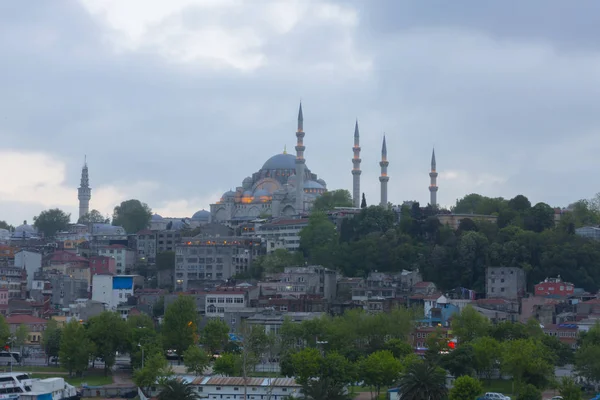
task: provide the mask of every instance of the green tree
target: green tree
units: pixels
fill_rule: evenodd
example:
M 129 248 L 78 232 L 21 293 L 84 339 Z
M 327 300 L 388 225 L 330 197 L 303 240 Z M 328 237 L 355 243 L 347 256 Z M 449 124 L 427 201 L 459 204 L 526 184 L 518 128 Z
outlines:
M 16 329 L 14 333 L 14 339 L 15 337 L 14 344 L 17 346 L 22 347 L 26 342 L 28 337 L 29 331 L 26 325 L 24 324 L 20 324 Z
M 479 337 L 482 337 L 487 335 L 490 329 L 490 324 L 488 319 L 468 304 L 459 314 L 454 314 L 452 321 L 452 331 L 458 338 L 461 344 L 462 343 L 470 342 Z
M 455 377 L 459 377 L 465 375 L 471 375 L 474 371 L 474 359 L 475 359 L 473 347 L 469 343 L 458 346 L 457 348 L 442 356 L 441 366 L 448 371 Z
M 324 379 L 318 379 L 310 380 L 302 385 L 302 391 L 305 400 L 349 400 L 352 398 L 350 394 L 346 393 L 345 387 L 341 384 L 337 384 L 326 378 Z
M 582 396 L 582 392 L 581 388 L 575 381 L 572 377 L 564 376 L 559 380 L 558 385 L 558 390 L 561 397 L 565 400 L 581 400 Z
M 160 392 L 157 396 L 158 400 L 198 400 L 199 396 L 198 395 L 191 384 L 181 380 L 177 378 L 172 378 L 164 382 Z
M 512 199 L 508 201 L 508 207 L 513 210 L 520 213 L 523 213 L 527 211 L 531 208 L 531 203 L 528 199 L 528 198 L 522 195 L 517 195 Z
M 5 229 L 9 231 L 11 231 L 15 228 L 13 226 L 9 224 L 5 221 L 4 220 L 0 220 L 0 229 Z
M 4 316 L 0 315 L 0 345 L 4 346 L 4 345 L 8 344 L 11 334 L 10 328 Z
M 474 361 L 473 366 L 479 375 L 484 375 L 488 380 L 488 381 L 492 379 L 492 375 L 494 371 L 498 366 L 502 351 L 501 344 L 492 337 L 484 336 L 476 339 L 472 342 L 472 346 L 474 354 Z
M 160 297 L 157 302 L 153 305 L 152 310 L 153 316 L 156 317 L 160 317 L 164 315 L 165 309 L 165 300 L 164 296 L 160 296 Z
M 60 346 L 59 357 L 61 366 L 67 370 L 71 377 L 74 373 L 80 377 L 87 368 L 90 358 L 93 352 L 93 343 L 88 339 L 84 327 L 77 321 L 73 319 L 64 326 Z
M 382 350 L 373 353 L 360 362 L 360 375 L 363 379 L 365 385 L 370 386 L 375 389 L 376 397 L 379 397 L 382 387 L 386 387 L 392 385 L 398 380 L 403 365 L 388 351 Z
M 169 349 L 174 349 L 179 357 L 192 345 L 196 343 L 198 330 L 197 325 L 198 316 L 195 303 L 193 297 L 180 295 L 177 299 L 166 308 L 162 331 L 165 346 Z
M 59 209 L 57 208 L 43 211 L 34 218 L 34 226 L 39 232 L 43 233 L 44 237 L 49 238 L 54 237 L 57 232 L 66 231 L 70 222 L 70 215 Z
M 211 356 L 219 351 L 223 350 L 229 339 L 229 326 L 225 322 L 218 318 L 211 318 L 202 330 L 201 341 Z
M 173 374 L 173 372 L 167 360 L 162 352 L 153 352 L 145 358 L 144 367 L 135 370 L 133 374 L 133 380 L 136 385 L 143 388 L 148 388 L 155 385 L 159 380 L 167 378 Z
M 454 382 L 452 389 L 450 389 L 448 396 L 449 400 L 473 400 L 477 398 L 483 391 L 483 387 L 482 383 L 478 380 L 470 376 L 465 375 L 457 378 Z
M 213 368 L 213 373 L 228 376 L 238 376 L 242 375 L 242 362 L 241 358 L 239 354 L 227 353 L 223 353 L 214 361 Z
M 363 209 L 367 208 L 367 204 L 365 195 L 366 194 L 362 193 L 362 198 L 360 208 Z
M 283 272 L 285 267 L 301 265 L 305 262 L 300 252 L 290 252 L 285 249 L 276 249 L 276 250 L 268 254 L 257 257 L 253 262 L 252 268 L 260 270 L 260 274 L 267 273 L 274 273 Z
M 156 257 L 156 266 L 157 270 L 169 270 L 173 271 L 175 268 L 175 252 L 171 251 L 165 251 L 157 254 Z
M 328 191 L 324 193 L 316 199 L 313 205 L 313 211 L 327 211 L 332 210 L 337 207 L 352 207 L 352 197 L 349 191 L 344 189 L 337 189 L 339 190 Z
M 413 347 L 409 343 L 404 340 L 395 338 L 397 339 L 390 339 L 385 342 L 384 350 L 387 350 L 391 352 L 396 359 L 402 359 L 410 354 L 412 354 L 414 351 Z
M 108 218 L 104 216 L 97 210 L 94 209 L 89 212 L 85 214 L 78 219 L 78 223 L 81 224 L 88 224 L 101 223 L 106 224 L 110 223 L 110 218 Z
M 292 355 L 292 361 L 293 367 L 297 381 L 301 384 L 307 383 L 310 379 L 318 377 L 321 369 L 322 360 L 322 356 L 319 350 L 315 348 L 306 348 L 297 352 Z
M 525 228 L 537 232 L 541 232 L 554 226 L 554 209 L 548 205 L 544 203 L 538 203 L 530 209 L 526 215 L 525 222 Z
M 313 212 L 310 217 L 308 225 L 300 231 L 300 248 L 306 257 L 311 263 L 328 267 L 332 267 L 335 263 L 338 245 L 338 236 L 335 225 L 328 219 L 326 214 L 318 212 Z
M 502 350 L 501 369 L 507 374 L 511 375 L 517 385 L 526 384 L 531 384 L 539 388 L 543 388 L 547 386 L 554 372 L 553 359 L 547 348 L 541 342 L 534 339 L 519 339 L 502 343 Z
M 59 326 L 57 321 L 53 319 L 49 319 L 47 324 L 43 336 L 42 342 L 42 346 L 46 355 L 47 359 L 54 357 L 58 357 L 60 349 L 62 333 L 62 330 Z
M 130 345 L 130 334 L 128 325 L 117 313 L 106 311 L 98 315 L 89 319 L 87 331 L 89 339 L 93 342 L 96 356 L 104 361 L 106 375 L 115 363 L 116 359 L 116 353 L 128 350 Z
M 163 349 L 162 343 L 162 339 L 157 331 L 155 330 L 153 321 L 146 315 L 131 315 L 126 322 L 129 328 L 130 341 L 129 339 L 129 351 L 131 360 L 131 364 L 134 369 L 139 368 L 142 364 L 142 357 L 147 357 L 154 353 L 162 353 Z
M 542 393 L 540 389 L 534 385 L 530 384 L 520 385 L 520 387 L 518 390 L 517 400 L 542 400 Z
M 192 345 L 183 353 L 184 364 L 188 373 L 192 373 L 196 375 L 202 375 L 209 365 L 210 360 L 207 354 L 200 348 L 196 345 Z
M 139 231 L 147 228 L 153 213 L 146 203 L 143 203 L 135 199 L 130 200 L 124 201 L 119 205 L 114 208 L 112 222 L 113 225 L 123 227 L 127 233 L 132 234 L 136 233 Z
M 432 364 L 421 362 L 417 362 L 411 364 L 407 369 L 407 371 L 401 375 L 399 382 L 398 387 L 402 395 L 402 400 L 441 400 L 445 399 L 447 395 L 446 378 L 446 374 L 444 370 Z

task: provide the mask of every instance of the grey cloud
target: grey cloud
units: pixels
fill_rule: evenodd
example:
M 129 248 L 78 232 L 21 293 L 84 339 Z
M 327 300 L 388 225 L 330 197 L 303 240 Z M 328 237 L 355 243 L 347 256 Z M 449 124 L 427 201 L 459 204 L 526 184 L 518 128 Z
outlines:
M 259 169 L 265 160 L 286 147 L 293 152 L 295 121 L 298 99 L 304 99 L 307 165 L 333 188 L 351 188 L 351 150 L 354 119 L 358 116 L 361 130 L 363 185 L 370 203 L 377 203 L 379 153 L 383 131 L 387 133 L 390 164 L 390 199 L 397 203 L 412 198 L 426 203 L 430 149 L 436 145 L 439 169 L 505 177 L 505 184 L 485 186 L 486 194 L 510 196 L 521 192 L 557 206 L 594 193 L 581 173 L 583 160 L 572 153 L 572 139 L 599 129 L 597 57 L 594 47 L 597 36 L 590 24 L 592 2 L 561 12 L 557 2 L 535 2 L 503 7 L 498 3 L 463 2 L 460 7 L 442 6 L 448 2 L 356 2 L 360 23 L 353 34 L 358 58 L 374 64 L 371 71 L 360 72 L 341 62 L 343 35 L 332 26 L 301 27 L 291 33 L 270 39 L 263 50 L 271 62 L 259 70 L 243 73 L 227 68 L 216 70 L 203 64 L 178 65 L 160 57 L 147 48 L 140 52 L 115 54 L 103 38 L 104 27 L 84 11 L 76 1 L 49 4 L 41 1 L 33 12 L 28 6 L 0 5 L 0 87 L 0 125 L 4 147 L 48 151 L 69 162 L 68 183 L 76 187 L 83 154 L 88 154 L 92 186 L 150 180 L 160 182 L 162 190 L 142 200 L 155 207 L 167 200 L 190 199 L 237 186 L 244 177 Z M 531 160 L 549 160 L 548 143 L 563 145 L 565 169 L 559 178 L 569 182 L 569 191 L 562 190 L 551 177 L 531 168 Z M 439 199 L 444 205 L 477 188 L 440 181 Z M 192 9 L 185 13 L 188 24 L 205 23 L 210 18 Z M 338 68 L 333 71 L 322 71 L 314 66 L 324 60 Z M 235 26 L 239 21 L 219 16 L 224 26 Z M 548 52 L 536 59 L 535 51 Z

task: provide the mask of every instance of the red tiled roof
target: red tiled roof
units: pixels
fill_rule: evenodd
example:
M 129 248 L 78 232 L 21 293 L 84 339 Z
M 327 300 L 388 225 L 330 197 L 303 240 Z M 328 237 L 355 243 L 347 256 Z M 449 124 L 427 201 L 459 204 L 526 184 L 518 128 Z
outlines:
M 32 315 L 13 315 L 15 316 L 11 316 L 7 317 L 7 322 L 10 324 L 45 324 L 49 321 L 48 320 L 31 316 Z
M 56 251 L 50 256 L 49 261 L 52 262 L 59 262 L 63 261 L 70 262 L 88 262 L 88 259 L 78 256 L 70 252 L 64 251 Z
M 424 281 L 417 283 L 414 286 L 414 288 L 425 288 L 431 286 L 429 285 L 433 285 L 433 282 L 429 282 Z
M 588 300 L 583 302 L 582 304 L 600 304 L 600 298 L 593 298 L 595 299 Z
M 126 246 L 121 244 L 112 244 L 103 248 L 116 249 L 121 249 L 126 248 Z

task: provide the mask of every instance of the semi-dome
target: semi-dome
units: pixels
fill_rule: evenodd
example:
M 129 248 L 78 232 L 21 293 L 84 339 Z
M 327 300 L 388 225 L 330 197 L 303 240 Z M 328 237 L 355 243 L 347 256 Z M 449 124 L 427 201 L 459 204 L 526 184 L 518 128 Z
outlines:
M 264 170 L 270 170 L 283 169 L 287 170 L 291 169 L 295 169 L 295 163 L 296 157 L 291 154 L 284 153 L 282 154 L 278 154 L 268 159 L 264 164 L 262 168 Z
M 202 220 L 200 221 L 209 220 L 210 216 L 210 212 L 206 210 L 202 209 L 193 214 L 192 218 L 190 219 L 197 221 Z
M 327 186 L 325 181 L 322 179 L 318 179 L 317 182 L 323 186 L 325 189 L 326 187 Z
M 313 180 L 309 180 L 304 182 L 304 188 L 307 189 L 325 189 L 321 184 Z
M 243 197 L 252 197 L 253 195 L 251 191 L 248 190 L 243 193 Z

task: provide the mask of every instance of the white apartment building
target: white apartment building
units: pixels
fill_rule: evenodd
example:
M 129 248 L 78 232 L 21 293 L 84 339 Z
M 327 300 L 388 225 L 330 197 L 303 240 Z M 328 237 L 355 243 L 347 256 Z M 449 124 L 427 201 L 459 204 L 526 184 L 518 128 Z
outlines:
M 115 259 L 116 273 L 119 274 L 123 274 L 132 269 L 135 264 L 136 259 L 136 255 L 134 251 L 121 244 L 113 244 L 108 246 L 99 248 L 98 251 L 98 255 L 110 257 Z
M 206 295 L 205 308 L 205 317 L 215 317 L 224 318 L 226 312 L 234 312 L 247 308 L 249 303 L 248 298 L 248 291 L 232 290 L 220 290 L 210 292 Z
M 93 276 L 92 281 L 92 300 L 105 304 L 107 310 L 115 311 L 120 304 L 127 302 L 128 298 L 134 295 L 135 284 L 140 283 L 139 280 L 144 278 L 143 277 L 135 275 L 106 275 L 98 274 Z
M 289 251 L 298 251 L 300 244 L 300 238 L 299 234 L 302 229 L 308 225 L 308 219 L 282 219 L 258 226 L 256 229 L 256 235 L 266 241 L 267 248 L 266 250 L 268 254 L 279 248 L 283 248 Z

